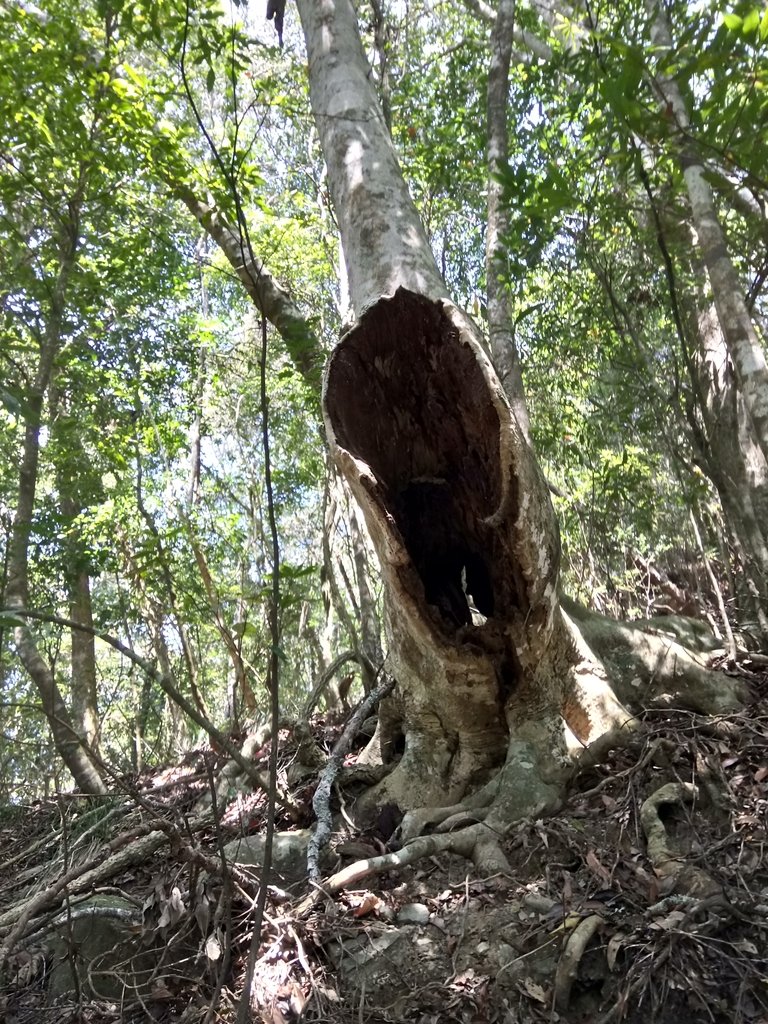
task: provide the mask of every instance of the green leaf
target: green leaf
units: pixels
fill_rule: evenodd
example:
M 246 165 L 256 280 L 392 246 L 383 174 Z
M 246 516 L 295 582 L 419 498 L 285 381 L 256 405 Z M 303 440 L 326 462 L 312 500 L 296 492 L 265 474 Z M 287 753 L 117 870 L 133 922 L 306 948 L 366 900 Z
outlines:
M 729 30 L 735 31 L 740 28 L 742 24 L 742 20 L 741 16 L 731 12 L 723 14 L 723 22 Z
M 22 407 L 19 401 L 11 394 L 3 389 L 0 392 L 0 403 L 10 412 L 15 416 L 19 417 L 23 415 Z
M 0 614 L 0 626 L 5 627 L 16 627 L 26 625 L 26 621 L 23 617 L 8 611 L 2 611 Z
M 206 81 L 206 85 L 208 92 L 212 92 L 215 84 L 215 72 L 213 68 L 210 68 L 207 74 Z
M 742 26 L 742 31 L 743 35 L 750 35 L 757 29 L 760 22 L 760 12 L 757 8 L 753 8 L 744 18 Z
M 259 637 L 259 631 L 255 625 L 249 621 L 239 621 L 234 623 L 233 622 L 232 631 L 234 634 L 242 639 L 249 637 Z

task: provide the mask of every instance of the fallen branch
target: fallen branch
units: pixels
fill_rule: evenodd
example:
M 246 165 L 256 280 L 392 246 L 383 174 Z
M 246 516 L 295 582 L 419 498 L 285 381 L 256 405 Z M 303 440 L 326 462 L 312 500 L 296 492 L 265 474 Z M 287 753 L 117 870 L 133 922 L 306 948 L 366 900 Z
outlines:
M 375 672 L 372 665 L 363 655 L 351 650 L 347 650 L 338 655 L 319 676 L 312 691 L 305 704 L 302 715 L 303 719 L 309 719 L 320 696 L 334 674 L 345 664 L 350 661 L 355 661 L 363 668 L 369 668 Z
M 72 895 L 83 892 L 152 855 L 166 840 L 166 833 L 157 829 L 157 823 L 148 823 L 117 837 L 100 850 L 96 856 L 72 868 L 46 888 L 20 907 L 15 906 L 0 916 L 0 933 L 6 933 L 0 951 L 0 976 L 4 968 L 7 958 L 14 946 L 23 935 L 30 920 L 54 903 L 65 889 Z M 209 815 L 204 822 L 200 821 L 200 828 L 210 823 Z M 105 850 L 109 856 L 104 860 Z
M 330 807 L 330 794 L 335 780 L 354 739 L 363 723 L 380 700 L 391 692 L 395 684 L 394 678 L 385 677 L 384 681 L 364 698 L 349 719 L 322 772 L 313 799 L 313 807 L 317 820 L 316 826 L 308 845 L 307 858 L 308 878 L 315 883 L 320 876 L 320 860 L 323 849 L 327 844 L 332 831 L 332 817 Z

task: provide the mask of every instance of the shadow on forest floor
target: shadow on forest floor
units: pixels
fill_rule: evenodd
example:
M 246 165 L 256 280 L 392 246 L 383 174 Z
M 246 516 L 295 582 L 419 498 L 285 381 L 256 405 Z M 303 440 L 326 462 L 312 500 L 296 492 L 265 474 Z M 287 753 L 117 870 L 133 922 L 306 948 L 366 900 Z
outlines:
M 253 984 L 253 1020 L 269 1022 L 419 1022 L 423 1024 L 543 1022 L 768 1022 L 768 680 L 752 680 L 763 695 L 742 713 L 713 719 L 670 710 L 648 712 L 634 748 L 614 751 L 606 763 L 580 775 L 561 814 L 550 819 L 519 823 L 503 841 L 513 876 L 478 880 L 466 860 L 442 855 L 370 880 L 370 889 L 345 891 L 298 920 L 290 910 L 307 885 L 283 880 L 271 887 L 264 937 Z M 235 797 L 216 825 L 204 798 L 224 761 L 210 750 L 189 753 L 182 764 L 124 783 L 134 793 L 97 800 L 68 796 L 30 806 L 0 808 L 0 934 L 6 959 L 0 1018 L 11 1024 L 81 1021 L 234 1021 L 250 938 L 248 920 L 255 875 L 221 868 L 224 844 L 263 828 L 263 796 Z M 664 786 L 689 787 L 692 802 L 661 801 L 657 808 L 672 867 L 650 861 L 641 806 Z M 331 867 L 383 852 L 382 837 L 374 832 L 344 836 Z M 709 882 L 700 892 L 677 893 L 681 869 Z M 311 826 L 311 780 L 293 790 Z M 331 745 L 337 732 L 318 718 L 313 729 L 320 747 Z M 292 739 L 281 733 L 281 763 L 286 771 L 296 750 Z

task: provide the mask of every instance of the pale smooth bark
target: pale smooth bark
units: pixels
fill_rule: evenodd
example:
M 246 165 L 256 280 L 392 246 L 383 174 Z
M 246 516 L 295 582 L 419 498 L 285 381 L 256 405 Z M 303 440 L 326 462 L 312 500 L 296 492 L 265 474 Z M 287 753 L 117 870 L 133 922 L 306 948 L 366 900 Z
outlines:
M 684 177 L 698 244 L 708 274 L 720 325 L 735 371 L 756 440 L 764 455 L 768 459 L 768 369 L 764 350 L 756 333 L 745 299 L 745 293 L 728 250 L 727 240 L 716 211 L 712 188 L 707 178 L 703 159 L 691 134 L 691 118 L 687 103 L 676 80 L 664 71 L 663 67 L 653 76 L 653 85 L 661 101 L 674 119 L 675 131 L 672 136 L 672 143 Z M 651 38 L 661 65 L 673 49 L 669 22 L 664 8 L 653 0 L 648 0 L 647 9 L 650 20 Z
M 328 179 L 347 261 L 350 294 L 356 314 L 402 287 L 437 298 L 447 298 L 447 289 L 438 272 L 422 223 L 402 176 L 395 152 L 374 87 L 371 69 L 364 54 L 352 3 L 329 0 L 301 0 L 298 6 L 307 46 L 311 102 L 328 169 Z
M 555 807 L 564 777 L 582 751 L 629 719 L 574 628 L 560 613 L 558 598 L 559 536 L 546 484 L 519 422 L 512 414 L 475 324 L 450 302 L 404 180 L 375 95 L 350 0 L 298 0 L 307 43 L 311 97 L 347 261 L 352 301 L 358 320 L 331 356 L 324 387 L 324 414 L 332 454 L 362 508 L 381 565 L 386 594 L 387 669 L 399 680 L 396 693 L 381 707 L 379 745 L 385 758 L 403 742 L 403 757 L 373 796 L 410 808 L 458 800 L 490 774 L 501 771 L 504 781 L 493 804 L 503 819 Z
M 503 195 L 504 187 L 497 175 L 508 159 L 508 125 L 507 121 L 509 78 L 516 0 L 500 0 L 491 35 L 491 58 L 488 76 L 487 98 L 488 154 L 488 210 L 486 240 L 486 281 L 489 339 L 493 361 L 513 412 L 526 438 L 530 439 L 529 417 L 523 386 L 520 364 L 506 292 L 503 283 L 506 261 L 506 248 L 502 240 L 509 229 L 509 213 Z

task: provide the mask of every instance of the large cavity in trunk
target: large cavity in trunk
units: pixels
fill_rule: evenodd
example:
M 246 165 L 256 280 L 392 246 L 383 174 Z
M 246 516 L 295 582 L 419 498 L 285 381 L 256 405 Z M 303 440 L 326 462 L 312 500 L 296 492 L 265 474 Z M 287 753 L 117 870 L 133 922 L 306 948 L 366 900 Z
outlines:
M 403 572 L 403 584 L 426 604 L 432 620 L 447 633 L 474 622 L 476 626 L 503 612 L 510 602 L 510 589 L 504 575 L 505 553 L 499 548 L 495 530 L 486 523 L 500 503 L 499 418 L 477 359 L 439 304 L 401 289 L 392 299 L 380 302 L 342 342 L 332 360 L 327 383 L 326 406 L 339 445 L 367 464 L 377 477 L 379 498 L 409 553 L 413 567 Z

